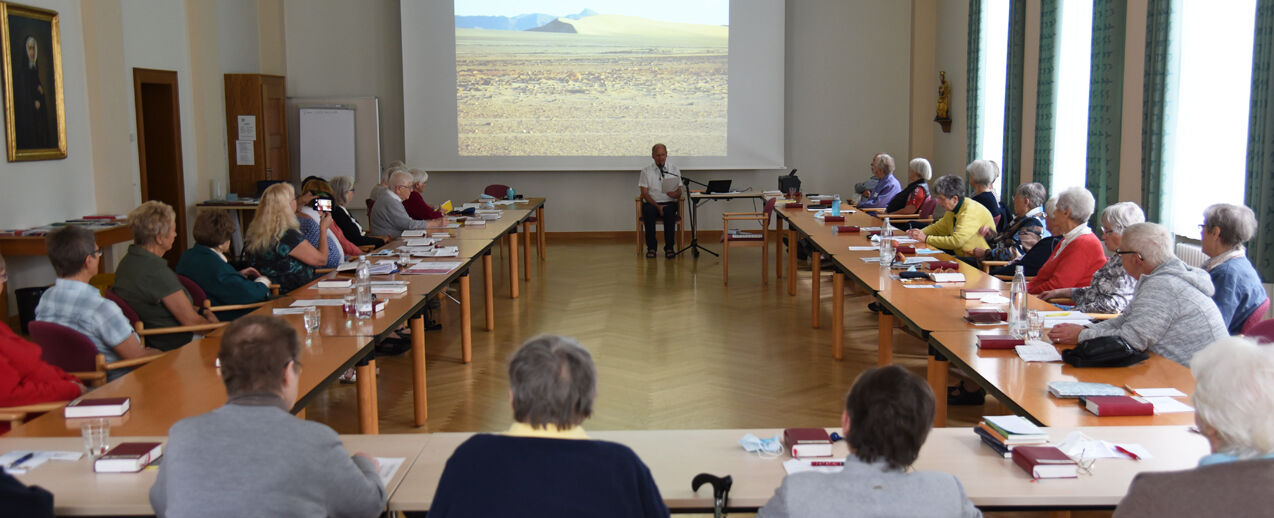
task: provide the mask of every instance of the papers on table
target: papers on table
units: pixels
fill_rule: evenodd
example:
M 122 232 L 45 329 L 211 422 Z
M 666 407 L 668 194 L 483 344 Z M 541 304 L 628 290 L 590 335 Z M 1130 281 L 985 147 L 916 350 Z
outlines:
M 984 303 L 991 304 L 1008 304 L 1012 301 L 1008 298 L 998 294 L 994 294 L 983 297 L 979 300 Z
M 1194 411 L 1194 408 L 1170 397 L 1145 397 L 1145 399 L 1153 405 L 1155 414 L 1190 412 Z
M 424 249 L 419 250 L 412 253 L 413 256 L 426 257 L 457 257 L 459 254 L 458 246 L 447 246 L 445 247 L 438 247 L 426 250 Z
M 1061 324 L 1069 324 L 1086 325 L 1091 324 L 1091 320 L 1085 313 L 1077 311 L 1056 311 L 1054 312 L 1047 312 L 1043 313 L 1044 319 L 1044 327 L 1054 327 Z
M 337 307 L 345 305 L 342 299 L 331 298 L 329 299 L 298 299 L 293 301 L 289 306 L 295 308 L 303 308 L 309 306 L 330 306 Z
M 514 205 L 515 201 L 516 200 L 499 200 L 492 203 L 495 205 L 502 206 Z M 464 205 L 468 205 L 470 204 L 466 204 Z
M 313 289 L 346 289 L 352 286 L 352 279 L 330 279 L 328 280 L 322 280 L 317 283 L 316 284 Z
M 837 473 L 843 471 L 844 459 L 802 459 L 794 458 L 783 462 L 783 467 L 788 475 L 810 471 L 828 473 Z
M 67 451 L 47 451 L 15 450 L 0 455 L 0 464 L 6 473 L 18 475 L 26 473 L 50 460 L 71 461 L 77 461 L 83 456 L 83 452 Z M 16 465 L 13 464 L 27 456 L 28 454 L 32 455 Z
M 379 465 L 379 470 L 378 474 L 384 487 L 388 486 L 394 475 L 404 462 L 406 458 L 389 458 L 377 457 L 375 458 Z
M 425 238 L 421 238 L 411 239 L 405 239 L 404 243 L 406 247 L 421 247 L 430 246 L 434 245 L 435 241 L 433 238 Z
M 369 265 L 369 274 L 374 275 L 385 275 L 393 273 L 397 268 L 395 260 L 391 259 L 379 260 Z M 357 261 L 348 262 L 342 263 L 335 268 L 337 272 L 355 271 L 358 265 Z M 393 255 L 393 252 L 391 252 L 385 255 Z
M 850 251 L 875 251 L 879 250 L 879 246 L 849 246 L 848 249 Z
M 422 237 L 427 234 L 427 230 L 418 229 L 414 230 L 406 230 L 399 235 L 403 238 Z
M 404 274 L 418 274 L 439 275 L 446 274 L 462 265 L 462 262 L 419 262 L 407 268 Z
M 989 423 L 1002 430 L 1014 435 L 1036 435 L 1045 434 L 1042 429 L 1023 417 L 1015 415 L 1002 415 L 1000 416 L 984 416 L 983 419 Z
M 906 288 L 937 288 L 940 287 L 936 284 L 904 284 L 903 287 Z
M 904 265 L 917 264 L 931 262 L 935 262 L 939 260 L 934 257 L 920 256 L 906 257 L 903 262 Z
M 450 233 L 444 232 L 437 232 L 430 235 L 433 239 L 437 240 L 442 239 L 446 239 L 452 237 Z
M 880 257 L 876 256 L 872 256 L 874 257 L 860 257 L 859 259 L 866 263 L 879 263 L 880 261 Z
M 450 229 L 455 229 L 460 228 L 460 223 L 456 223 L 452 222 L 442 226 L 441 228 Z
M 920 254 L 929 255 L 942 253 L 940 250 L 928 248 L 917 248 L 915 251 L 916 254 Z
M 1103 458 L 1126 459 L 1148 459 L 1153 457 L 1144 446 L 1133 443 L 1114 443 L 1090 437 L 1082 432 L 1077 431 L 1069 433 L 1066 438 L 1055 446 L 1077 461 L 1089 461 Z
M 1030 362 L 1060 362 L 1064 360 L 1056 348 L 1056 347 L 1049 343 L 1037 340 L 1028 340 L 1024 345 L 1020 345 L 1015 347 L 1016 352 L 1023 361 Z
M 291 307 L 287 308 L 274 308 L 271 313 L 276 316 L 287 315 L 302 315 L 305 313 L 306 307 Z
M 1139 396 L 1150 398 L 1151 397 L 1186 397 L 1186 394 L 1175 388 L 1134 388 L 1126 386 L 1125 388 Z

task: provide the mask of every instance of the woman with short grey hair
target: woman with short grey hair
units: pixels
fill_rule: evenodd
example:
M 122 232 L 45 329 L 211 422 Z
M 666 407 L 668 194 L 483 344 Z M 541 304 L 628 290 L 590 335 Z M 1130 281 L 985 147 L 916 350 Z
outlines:
M 370 246 L 377 249 L 385 244 L 384 240 L 375 237 L 364 235 L 364 230 L 348 210 L 348 205 L 353 201 L 355 192 L 354 179 L 348 176 L 336 176 L 329 181 L 333 191 L 333 206 L 331 214 L 333 222 L 341 231 L 349 242 L 359 247 Z
M 930 195 L 928 182 L 932 176 L 932 169 L 928 159 L 918 157 L 910 160 L 908 175 L 909 184 L 898 194 L 893 197 L 886 206 L 886 212 L 890 214 L 917 214 Z
M 1000 169 L 996 162 L 989 160 L 975 160 L 966 167 L 969 182 L 972 193 L 972 199 L 986 207 L 996 222 L 996 229 L 1003 229 L 1007 224 L 1003 209 L 1000 205 L 993 188 L 995 181 L 1000 177 Z
M 1028 285 L 1028 292 L 1037 295 L 1050 290 L 1089 286 L 1093 276 L 1107 261 L 1102 243 L 1086 224 L 1093 211 L 1094 202 L 1092 194 L 1082 187 L 1072 187 L 1064 191 L 1045 204 L 1046 222 L 1051 233 L 1061 237 L 1049 258 Z
M 1202 250 L 1209 258 L 1202 266 L 1210 274 L 1216 292 L 1213 296 L 1231 335 L 1243 332 L 1250 317 L 1259 319 L 1261 315 L 1253 316 L 1268 299 L 1258 274 L 1246 256 L 1244 244 L 1255 234 L 1258 223 L 1253 211 L 1246 206 L 1222 203 L 1209 206 L 1204 213 L 1204 222 L 1201 226 Z
M 1102 227 L 1102 240 L 1106 248 L 1111 254 L 1105 264 L 1094 274 L 1088 287 L 1062 288 L 1045 291 L 1039 295 L 1041 299 L 1072 298 L 1075 304 L 1074 309 L 1088 313 L 1121 313 L 1132 298 L 1137 282 L 1123 269 L 1122 254 L 1113 253 L 1121 247 L 1123 230 L 1133 224 L 1144 222 L 1144 213 L 1134 202 L 1121 202 L 1110 206 L 1103 210 L 1100 219 Z
M 428 204 L 422 197 L 428 181 L 429 175 L 426 171 L 419 169 L 412 169 L 408 172 L 412 175 L 412 189 L 407 199 L 402 202 L 406 211 L 411 218 L 417 220 L 438 220 L 446 216 L 444 213 Z
M 968 202 L 965 196 L 965 180 L 958 175 L 945 175 L 932 182 L 933 194 L 937 199 L 937 204 L 947 211 L 938 221 L 922 229 L 913 229 L 908 231 L 908 237 L 940 249 L 952 251 L 956 255 L 969 256 L 974 248 L 986 248 L 987 244 L 979 229 L 985 227 L 994 227 L 995 223 L 990 213 L 981 204 Z
M 972 261 L 1015 261 L 1024 257 L 1042 238 L 1050 235 L 1046 229 L 1043 216 L 1044 210 L 1041 206 L 1045 201 L 1046 191 L 1040 183 L 1025 183 L 1018 186 L 1013 197 L 1013 208 L 1015 217 L 1002 232 L 997 234 L 994 228 L 985 227 L 980 230 L 988 240 L 989 247 L 985 249 L 975 249 Z M 1033 275 L 1042 265 L 1043 259 L 1033 266 L 1023 264 L 1028 275 Z
M 515 423 L 504 434 L 476 434 L 457 447 L 445 466 L 429 511 L 431 516 L 521 516 L 531 509 L 541 516 L 668 516 L 668 511 L 648 468 L 632 450 L 620 444 L 590 439 L 580 424 L 591 415 L 596 394 L 596 371 L 590 353 L 571 337 L 543 335 L 528 340 L 514 354 L 507 368 Z M 509 484 L 491 484 L 492 477 L 513 482 Z

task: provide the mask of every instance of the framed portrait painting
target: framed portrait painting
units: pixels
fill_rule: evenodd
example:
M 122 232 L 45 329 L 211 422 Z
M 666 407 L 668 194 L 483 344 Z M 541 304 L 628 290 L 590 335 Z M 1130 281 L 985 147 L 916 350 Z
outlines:
M 59 24 L 58 12 L 4 2 L 0 4 L 0 35 L 3 47 L 3 76 L 6 140 L 8 161 L 42 160 L 65 158 L 67 153 Z

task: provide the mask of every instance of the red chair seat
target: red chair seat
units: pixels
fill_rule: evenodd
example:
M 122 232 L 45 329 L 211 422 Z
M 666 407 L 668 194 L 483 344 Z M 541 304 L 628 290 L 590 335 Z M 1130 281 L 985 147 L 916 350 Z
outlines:
M 41 360 L 69 372 L 92 372 L 97 370 L 96 359 L 98 352 L 94 343 L 86 336 L 72 328 L 49 322 L 33 321 L 28 324 L 31 340 L 41 347 Z

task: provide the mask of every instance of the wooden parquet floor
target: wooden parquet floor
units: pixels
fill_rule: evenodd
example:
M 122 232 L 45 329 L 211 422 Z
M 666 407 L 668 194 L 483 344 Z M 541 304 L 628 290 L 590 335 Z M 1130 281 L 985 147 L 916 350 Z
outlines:
M 635 254 L 631 240 L 551 240 L 546 262 L 532 258 L 533 281 L 523 284 L 520 299 L 508 298 L 507 272 L 498 267 L 505 258 L 496 247 L 495 290 L 496 331 L 484 331 L 480 268 L 473 274 L 473 362 L 461 363 L 458 304 L 444 301 L 444 329 L 426 333 L 429 421 L 420 429 L 412 425 L 411 373 L 407 355 L 379 358 L 380 433 L 409 433 L 504 430 L 512 421 L 506 374 L 506 360 L 525 339 L 544 333 L 570 335 L 591 351 L 598 370 L 598 397 L 587 430 L 673 429 L 838 426 L 844 397 L 858 373 L 876 363 L 877 317 L 865 308 L 871 297 L 847 290 L 845 360 L 836 362 L 831 355 L 831 277 L 823 273 L 822 329 L 810 326 L 810 271 L 799 271 L 798 295 L 787 296 L 784 282 L 773 279 L 773 251 L 769 284 L 760 284 L 760 249 L 732 250 L 730 286 L 722 286 L 721 259 L 710 256 L 648 259 Z M 324 422 L 340 433 L 357 433 L 356 400 L 354 385 L 333 385 L 307 408 L 307 419 Z M 926 346 L 918 338 L 895 330 L 895 361 L 924 376 Z M 995 408 L 953 407 L 949 424 L 968 426 Z M 719 252 L 717 242 L 705 245 Z

